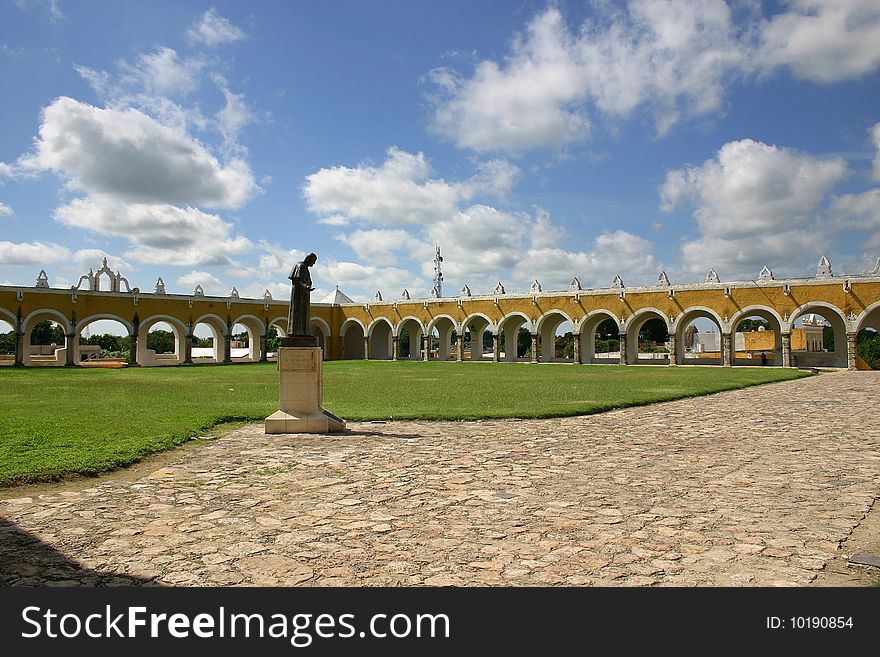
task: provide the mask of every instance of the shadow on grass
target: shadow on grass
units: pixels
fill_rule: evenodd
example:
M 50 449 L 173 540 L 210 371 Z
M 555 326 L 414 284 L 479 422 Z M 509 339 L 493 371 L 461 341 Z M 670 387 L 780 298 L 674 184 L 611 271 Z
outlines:
M 24 530 L 6 518 L 0 517 L 0 586 L 75 586 L 92 587 L 115 586 L 159 586 L 152 580 L 123 574 L 98 572 L 84 567 L 33 534 Z

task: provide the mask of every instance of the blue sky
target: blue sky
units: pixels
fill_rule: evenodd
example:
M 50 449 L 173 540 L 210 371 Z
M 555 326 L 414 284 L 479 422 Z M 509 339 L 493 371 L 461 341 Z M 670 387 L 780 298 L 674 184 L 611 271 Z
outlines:
M 766 263 L 779 276 L 813 275 L 820 255 L 828 255 L 836 272 L 858 273 L 872 267 L 880 253 L 880 5 L 874 0 L 635 2 L 164 2 L 5 0 L 0 5 L 0 77 L 4 110 L 0 129 L 0 283 L 31 285 L 42 268 L 53 286 L 68 287 L 104 257 L 145 292 L 162 276 L 169 292 L 189 293 L 198 283 L 210 294 L 288 295 L 288 269 L 309 250 L 320 256 L 313 273 L 317 300 L 337 285 L 354 299 L 397 298 L 405 287 L 415 299 L 430 294 L 434 243 L 442 245 L 447 297 L 467 284 L 474 294 L 489 293 L 500 280 L 509 291 L 524 290 L 537 278 L 545 290 L 565 288 L 574 275 L 587 287 L 607 287 L 618 272 L 627 285 L 653 284 L 664 269 L 673 283 L 702 282 L 711 266 L 723 280 L 751 280 Z

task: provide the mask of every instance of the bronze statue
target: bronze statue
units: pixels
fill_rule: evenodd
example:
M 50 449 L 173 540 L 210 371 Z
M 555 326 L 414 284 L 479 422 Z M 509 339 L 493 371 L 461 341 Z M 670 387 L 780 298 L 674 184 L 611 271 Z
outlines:
M 292 283 L 291 300 L 288 321 L 288 336 L 312 336 L 309 329 L 310 315 L 310 293 L 313 289 L 309 271 L 309 267 L 316 263 L 318 257 L 313 253 L 309 253 L 305 258 L 294 266 L 289 276 Z

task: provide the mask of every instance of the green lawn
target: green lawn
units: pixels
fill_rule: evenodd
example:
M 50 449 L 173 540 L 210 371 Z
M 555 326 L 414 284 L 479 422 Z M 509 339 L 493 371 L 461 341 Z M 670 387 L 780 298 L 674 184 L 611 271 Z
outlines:
M 277 376 L 275 363 L 242 365 L 158 368 L 106 369 L 0 368 L 0 485 L 55 478 L 70 472 L 91 474 L 132 463 L 146 455 L 172 447 L 224 420 L 261 420 L 277 409 Z M 381 419 L 470 419 L 494 417 L 543 417 L 593 413 L 611 408 L 643 404 L 799 377 L 801 372 L 771 368 L 669 367 L 657 366 L 626 367 L 430 362 L 337 361 L 325 363 L 325 408 L 350 421 Z

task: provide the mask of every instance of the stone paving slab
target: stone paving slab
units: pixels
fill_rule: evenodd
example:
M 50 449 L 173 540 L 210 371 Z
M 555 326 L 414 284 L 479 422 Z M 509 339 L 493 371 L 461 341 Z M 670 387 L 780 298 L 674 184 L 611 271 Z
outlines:
M 246 427 L 197 449 L 184 451 L 179 459 L 137 481 L 110 480 L 90 488 L 0 501 L 0 584 L 7 585 L 429 585 L 799 586 L 811 583 L 880 495 L 880 372 L 843 372 L 695 398 L 574 418 L 469 422 L 351 423 L 352 434 L 266 436 L 258 424 Z

